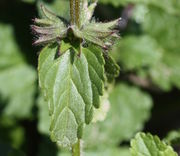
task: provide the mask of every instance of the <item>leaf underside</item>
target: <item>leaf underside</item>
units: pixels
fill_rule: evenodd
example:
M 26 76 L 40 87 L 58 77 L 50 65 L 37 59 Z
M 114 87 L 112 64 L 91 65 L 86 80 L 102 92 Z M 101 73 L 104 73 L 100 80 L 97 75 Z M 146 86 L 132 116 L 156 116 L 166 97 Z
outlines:
M 41 52 L 39 59 L 39 82 L 45 96 L 45 97 L 49 104 L 49 110 L 51 117 L 51 124 L 50 128 L 52 140 L 56 142 L 61 146 L 71 146 L 76 143 L 77 139 L 82 137 L 82 133 L 84 124 L 88 124 L 91 122 L 93 114 L 93 109 L 99 107 L 99 96 L 103 94 L 104 68 L 104 62 L 103 57 L 101 52 L 98 48 L 92 47 L 88 47 L 88 49 L 82 48 L 82 53 L 79 58 L 73 47 L 69 49 L 59 57 L 57 59 L 57 55 L 58 47 L 55 45 L 51 45 L 45 47 Z

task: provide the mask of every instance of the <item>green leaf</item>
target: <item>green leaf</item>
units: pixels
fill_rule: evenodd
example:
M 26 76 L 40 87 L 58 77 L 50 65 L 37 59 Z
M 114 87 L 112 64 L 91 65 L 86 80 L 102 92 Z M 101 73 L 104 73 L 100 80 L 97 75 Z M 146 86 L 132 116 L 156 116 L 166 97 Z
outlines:
M 170 78 L 171 84 L 177 87 L 178 88 L 180 88 L 180 63 L 179 59 L 180 55 L 178 50 L 177 52 L 173 52 L 165 53 L 164 58 L 164 63 L 167 65 L 170 72 Z
M 49 135 L 50 119 L 48 107 L 47 100 L 46 102 L 43 96 L 44 95 L 40 95 L 38 98 L 37 102 L 38 106 L 38 131 L 43 134 Z
M 100 101 L 100 106 L 98 110 L 97 108 L 94 112 L 94 114 L 92 122 L 97 123 L 95 122 L 101 121 L 101 122 L 105 120 L 110 109 L 109 94 L 106 90 L 104 94 L 101 98 Z
M 90 151 L 90 150 L 84 153 L 86 153 L 86 156 L 130 156 L 130 153 L 128 148 L 118 148 L 112 147 L 114 148 L 109 148 L 107 147 L 106 149 L 97 151 Z
M 145 67 L 151 66 L 155 64 L 160 60 L 162 55 L 162 51 L 158 46 L 158 45 L 154 39 L 148 36 L 142 36 L 138 37 L 134 36 L 129 36 L 124 38 L 113 48 L 112 53 L 114 57 L 118 61 L 119 61 L 126 70 L 132 70 L 140 68 Z
M 38 35 L 37 40 L 35 40 L 34 44 L 45 44 L 52 43 L 56 42 L 58 38 L 64 38 L 66 36 L 67 30 L 66 26 L 63 20 L 56 15 L 50 11 L 43 5 L 40 6 L 42 15 L 42 19 L 35 18 L 34 21 L 35 25 L 31 25 L 32 30 Z
M 46 2 L 45 0 L 37 0 L 37 7 L 40 14 L 41 14 L 40 11 L 41 13 L 40 9 L 40 5 L 42 4 L 46 6 L 51 10 L 57 15 L 64 18 L 68 19 L 70 18 L 69 9 L 69 1 L 67 0 L 54 0 L 50 2 Z
M 149 74 L 153 83 L 161 89 L 165 91 L 168 91 L 172 89 L 171 76 L 173 75 L 171 75 L 172 73 L 170 67 L 168 67 L 165 63 L 161 62 L 157 63 L 156 65 L 151 67 L 148 72 L 149 72 Z
M 0 37 L 0 45 L 1 49 L 0 54 L 1 55 L 0 60 L 0 94 L 2 97 L 3 101 L 7 101 L 6 105 L 3 111 L 3 114 L 6 115 L 19 118 L 26 118 L 30 116 L 34 100 L 34 94 L 36 86 L 35 84 L 36 80 L 36 73 L 34 69 L 28 65 L 26 63 L 23 57 L 19 47 L 14 38 L 13 28 L 9 25 L 0 24 L 0 30 L 1 28 Z M 21 110 L 21 113 L 19 113 L 19 110 Z
M 84 134 L 84 139 L 87 141 L 83 144 L 85 144 L 85 148 L 95 148 L 108 147 L 119 144 L 119 142 L 130 139 L 136 132 L 142 129 L 145 122 L 149 118 L 150 114 L 150 110 L 152 105 L 152 101 L 151 97 L 147 94 L 141 91 L 137 88 L 135 87 L 131 87 L 125 84 L 118 84 L 114 89 L 110 95 L 110 102 L 111 106 L 110 110 L 107 115 L 105 121 L 101 122 L 97 122 L 97 123 L 86 126 Z
M 89 124 L 92 119 L 93 115 L 93 106 L 98 107 L 99 103 L 99 96 L 103 94 L 103 81 L 104 77 L 103 75 L 104 71 L 103 67 L 104 63 L 103 57 L 101 53 L 98 49 L 91 47 L 87 48 L 82 48 L 82 53 L 79 58 L 73 47 L 64 52 L 61 56 L 57 58 L 57 51 L 58 47 L 55 45 L 49 45 L 44 48 L 41 52 L 39 58 L 39 83 L 47 100 L 49 104 L 49 110 L 51 117 L 51 124 L 50 128 L 52 140 L 56 142 L 61 146 L 71 146 L 77 142 L 77 139 L 82 137 L 82 133 L 84 124 Z
M 141 4 L 146 5 L 151 7 L 157 7 L 160 11 L 161 9 L 169 13 L 170 14 L 178 14 L 178 10 L 180 7 L 180 2 L 178 1 L 174 1 L 164 0 L 160 1 L 154 0 L 100 0 L 101 3 L 106 4 L 111 4 L 115 6 L 116 7 L 120 6 L 121 5 L 125 6 L 129 4 Z
M 179 18 L 180 17 L 175 14 L 169 13 L 169 11 L 164 10 L 160 9 L 157 7 L 149 7 L 145 6 L 146 8 L 146 12 L 142 21 L 142 27 L 145 32 L 149 34 L 149 36 L 153 37 L 159 45 L 163 51 L 163 54 L 160 61 L 157 62 L 159 63 L 152 65 L 149 71 L 148 71 L 153 83 L 155 84 L 162 89 L 166 91 L 169 91 L 174 86 L 179 88 L 180 86 L 179 81 L 180 83 L 179 62 L 179 51 L 180 47 L 179 44 L 177 44 L 180 40 Z M 179 6 L 178 2 L 173 1 L 169 1 L 169 3 L 173 3 L 166 6 L 170 9 L 172 5 L 175 8 Z
M 175 86 L 178 88 L 180 88 L 180 70 L 180 66 L 178 58 L 180 57 L 179 52 L 167 51 L 166 50 L 163 54 L 163 56 L 159 62 L 149 68 L 150 69 L 145 71 L 147 78 L 149 78 L 150 77 L 153 83 L 161 89 L 165 91 L 169 91 L 170 90 Z
M 30 4 L 35 2 L 37 0 L 20 0 L 27 3 L 31 3 Z
M 100 22 L 96 22 L 93 20 L 92 22 L 82 26 L 82 29 L 77 28 L 79 27 L 73 26 L 72 28 L 74 35 L 78 38 L 80 38 L 94 44 L 106 49 L 112 46 L 115 39 L 119 38 L 118 32 L 115 29 L 118 25 L 120 19 L 117 19 L 112 21 L 104 23 Z
M 119 76 L 120 68 L 113 58 L 114 57 L 112 57 L 109 55 L 110 56 L 104 55 L 105 61 L 105 71 L 107 78 L 109 82 L 112 82 L 114 79 L 115 78 Z
M 156 136 L 152 136 L 152 135 L 148 133 L 149 134 L 142 133 L 138 133 L 135 138 L 131 142 L 131 152 L 132 156 L 159 156 L 157 155 L 164 156 L 179 156 L 173 151 L 172 147 L 167 145 Z
M 4 114 L 10 116 L 14 116 L 19 118 L 28 117 L 30 116 L 33 102 L 34 101 L 33 96 L 34 96 L 35 86 L 36 74 L 34 70 L 30 67 L 26 65 L 16 65 L 18 66 L 14 66 L 5 70 L 1 70 L 0 73 L 0 92 L 4 99 L 8 99 L 8 103 L 4 110 Z M 19 113 L 19 110 L 21 110 L 21 113 Z
M 81 9 L 80 21 L 80 25 L 83 25 L 88 24 L 92 17 L 96 6 L 97 4 L 97 0 L 94 0 L 89 6 L 88 1 L 89 0 L 83 0 L 82 4 L 83 2 Z
M 175 146 L 175 147 L 180 145 L 180 130 L 176 130 L 176 132 L 174 129 L 172 132 L 171 130 L 165 138 L 164 141 L 171 145 L 171 146 Z
M 156 65 L 151 67 L 149 71 L 149 74 L 152 79 L 153 83 L 154 83 L 162 89 L 166 91 L 169 91 L 173 86 L 177 86 L 175 87 L 180 88 L 180 65 L 179 60 L 178 58 L 180 57 L 179 52 L 165 52 L 161 61 L 162 62 L 157 63 Z
M 0 35 L 0 48 L 1 46 L 0 55 L 0 70 L 5 68 L 10 67 L 23 62 L 24 60 L 22 55 L 20 49 L 17 44 L 14 37 L 14 31 L 11 25 L 4 24 L 0 23 L 0 30 L 1 28 Z
M 130 156 L 130 152 L 128 148 L 124 147 L 118 148 L 115 147 L 111 148 L 108 147 L 108 148 L 101 150 L 88 150 L 83 152 L 84 155 L 85 153 L 85 156 Z M 58 156 L 69 156 L 72 155 L 68 152 L 59 152 Z
M 146 12 L 147 12 L 144 17 L 144 21 L 142 23 L 142 27 L 144 31 L 150 35 L 163 47 L 169 51 L 176 51 L 180 48 L 179 44 L 176 43 L 180 41 L 180 35 L 179 20 L 179 16 L 169 14 L 164 11 L 159 9 L 159 8 L 154 7 L 150 7 L 149 9 L 148 7 Z M 166 5 L 169 7 L 167 4 Z M 152 28 L 153 26 L 153 30 Z M 167 24 L 164 24 L 165 23 Z
M 93 104 L 95 108 L 99 108 L 100 104 L 100 99 L 99 95 L 101 95 L 102 97 L 104 90 L 104 79 L 105 81 L 104 72 L 104 65 L 105 63 L 103 58 L 102 55 L 101 49 L 97 47 L 91 45 L 87 48 L 89 49 L 84 49 L 84 53 L 88 62 L 88 65 L 89 73 L 91 81 L 93 97 Z

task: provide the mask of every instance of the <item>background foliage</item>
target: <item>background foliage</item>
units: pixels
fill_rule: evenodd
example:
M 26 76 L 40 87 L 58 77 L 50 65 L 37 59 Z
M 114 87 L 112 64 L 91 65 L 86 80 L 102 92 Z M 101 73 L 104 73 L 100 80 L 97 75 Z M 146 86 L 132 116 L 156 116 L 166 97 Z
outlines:
M 101 108 L 95 114 L 94 123 L 85 128 L 84 139 L 84 148 L 86 155 L 92 156 L 101 155 L 106 156 L 115 155 L 129 156 L 130 139 L 134 137 L 137 132 L 141 131 L 150 132 L 158 135 L 162 138 L 167 136 L 164 140 L 174 148 L 178 152 L 180 152 L 180 135 L 179 131 L 174 131 L 166 135 L 171 130 L 177 130 L 180 126 L 179 116 L 180 108 L 180 50 L 180 0 L 165 0 L 161 1 L 153 0 L 100 0 L 99 4 L 95 12 L 95 14 L 99 21 L 105 21 L 122 16 L 119 27 L 121 38 L 113 47 L 110 53 L 121 67 L 121 72 L 119 76 L 107 92 L 101 99 Z M 29 26 L 32 22 L 31 19 L 38 16 L 39 13 L 38 6 L 42 3 L 46 4 L 48 8 L 54 11 L 60 16 L 65 16 L 69 19 L 69 4 L 67 0 L 1 0 L 0 3 L 0 155 L 4 156 L 8 155 L 29 156 L 46 156 L 54 155 L 61 156 L 68 155 L 68 152 L 58 148 L 49 138 L 49 122 L 48 107 L 41 95 L 38 88 L 36 67 L 37 69 L 37 60 L 41 47 L 32 47 L 33 36 Z M 138 134 L 131 144 L 133 146 L 131 151 L 138 152 L 138 141 L 142 139 L 152 138 L 151 142 L 159 140 L 153 139 L 151 135 Z M 171 148 L 161 145 L 165 148 L 174 155 Z

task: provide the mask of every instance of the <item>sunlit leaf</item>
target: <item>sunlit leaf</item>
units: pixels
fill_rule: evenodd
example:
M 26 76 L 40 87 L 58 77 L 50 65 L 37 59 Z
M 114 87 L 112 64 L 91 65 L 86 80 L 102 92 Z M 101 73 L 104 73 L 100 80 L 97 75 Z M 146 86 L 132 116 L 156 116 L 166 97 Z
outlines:
M 165 138 L 164 141 L 173 146 L 174 147 L 180 146 L 180 130 L 173 130 L 172 132 L 171 130 Z
M 144 122 L 149 118 L 150 114 L 150 110 L 152 105 L 152 101 L 150 96 L 147 94 L 141 91 L 137 88 L 135 87 L 131 87 L 125 84 L 118 84 L 114 89 L 110 95 L 110 109 L 104 122 L 97 122 L 97 123 L 86 126 L 84 134 L 84 139 L 86 140 L 85 145 L 86 148 L 96 148 L 107 147 L 111 146 L 116 145 L 122 141 L 130 139 L 134 134 L 135 133 L 143 128 Z
M 69 0 L 54 0 L 50 2 L 48 2 L 44 0 L 37 0 L 37 8 L 40 9 L 40 7 L 41 4 L 45 4 L 45 6 L 57 15 L 64 18 L 66 17 L 68 19 L 70 18 L 69 9 Z M 40 11 L 39 9 L 39 14 L 40 12 Z
M 83 152 L 84 155 L 87 156 L 130 156 L 130 152 L 128 148 L 125 147 L 121 148 L 123 147 L 119 148 L 114 147 L 112 148 L 107 148 L 103 150 L 88 150 Z M 59 152 L 58 156 L 70 156 L 72 155 L 68 152 Z
M 82 137 L 83 126 L 85 123 L 89 124 L 92 119 L 93 115 L 93 106 L 98 107 L 99 103 L 99 96 L 103 94 L 103 87 L 104 71 L 103 67 L 104 63 L 103 57 L 101 53 L 98 49 L 92 47 L 88 49 L 84 48 L 82 49 L 82 53 L 79 58 L 73 47 L 69 49 L 65 52 L 59 57 L 57 57 L 57 46 L 52 45 L 44 48 L 41 52 L 39 59 L 39 82 L 45 96 L 49 104 L 49 110 L 51 117 L 51 124 L 50 128 L 52 140 L 56 142 L 62 146 L 70 146 L 76 143 L 77 139 Z
M 155 40 L 152 38 L 148 36 L 142 36 L 138 37 L 134 36 L 127 36 L 129 37 L 124 37 L 122 41 L 121 39 L 118 44 L 113 48 L 112 53 L 118 62 L 119 61 L 126 70 L 131 70 L 140 68 L 145 67 L 151 66 L 157 63 L 161 58 L 162 54 L 161 50 Z
M 50 119 L 48 108 L 47 100 L 46 102 L 44 98 L 42 95 L 40 95 L 37 102 L 38 104 L 38 129 L 40 133 L 44 134 L 49 135 Z
M 155 156 L 159 155 L 166 156 L 179 156 L 173 151 L 172 147 L 167 145 L 156 136 L 152 136 L 151 134 L 139 133 L 138 133 L 135 138 L 131 142 L 131 155 L 134 156 L 145 156 L 143 155 L 150 156 Z
M 2 59 L 1 63 L 0 64 L 0 94 L 2 97 L 4 101 L 8 101 L 3 111 L 4 115 L 13 116 L 19 118 L 29 117 L 31 115 L 32 105 L 33 107 L 35 89 L 36 85 L 35 86 L 36 78 L 36 73 L 34 69 L 26 63 L 21 53 L 21 51 L 16 42 L 13 35 L 13 30 L 11 26 L 7 25 L 0 25 L 1 32 L 0 39 L 0 48 L 1 46 L 0 55 L 1 55 L 0 60 Z M 19 113 L 19 110 L 21 110 L 21 113 Z

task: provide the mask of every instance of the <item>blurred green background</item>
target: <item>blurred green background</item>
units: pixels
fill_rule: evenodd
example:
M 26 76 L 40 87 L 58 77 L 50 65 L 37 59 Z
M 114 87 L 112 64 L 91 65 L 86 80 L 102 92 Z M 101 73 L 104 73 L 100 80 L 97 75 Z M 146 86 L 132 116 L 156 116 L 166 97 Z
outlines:
M 87 156 L 130 156 L 129 149 L 129 141 L 137 132 L 141 131 L 150 132 L 164 138 L 170 130 L 180 130 L 180 29 L 180 0 L 100 0 L 95 12 L 95 16 L 98 21 L 108 21 L 122 16 L 119 26 L 121 37 L 115 44 L 110 52 L 121 68 L 121 72 L 119 76 L 102 98 L 101 109 L 95 112 L 94 123 L 86 127 L 84 134 L 84 150 Z M 69 0 L 0 0 L 0 156 L 68 156 L 69 154 L 65 149 L 58 149 L 56 145 L 50 141 L 48 134 L 49 124 L 48 107 L 41 94 L 38 87 L 37 72 L 37 65 L 38 55 L 41 48 L 32 46 L 34 38 L 30 28 L 33 18 L 37 17 L 39 13 L 38 7 L 40 3 L 44 3 L 51 10 L 60 16 L 63 16 L 69 19 Z M 177 152 L 180 152 L 180 144 L 173 146 Z

